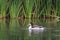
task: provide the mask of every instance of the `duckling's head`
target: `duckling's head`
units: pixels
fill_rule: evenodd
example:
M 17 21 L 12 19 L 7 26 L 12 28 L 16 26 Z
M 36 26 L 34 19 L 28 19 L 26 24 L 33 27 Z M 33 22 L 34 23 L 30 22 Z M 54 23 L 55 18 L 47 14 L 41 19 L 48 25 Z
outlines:
M 33 28 L 33 23 L 31 21 L 29 24 L 29 29 Z
M 31 22 L 30 21 L 29 26 L 33 26 L 33 23 Z
M 32 26 L 30 23 L 29 26 Z

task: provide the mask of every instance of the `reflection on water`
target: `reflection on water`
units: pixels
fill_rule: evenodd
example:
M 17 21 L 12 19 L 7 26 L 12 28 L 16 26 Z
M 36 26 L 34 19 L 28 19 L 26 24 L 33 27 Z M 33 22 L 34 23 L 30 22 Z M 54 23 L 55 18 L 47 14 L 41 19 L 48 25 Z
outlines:
M 60 21 L 58 21 L 54 19 L 35 19 L 29 20 L 31 19 L 20 20 L 14 19 L 8 20 L 4 19 L 0 19 L 0 40 L 60 40 Z M 28 24 L 31 22 L 33 22 L 34 26 L 35 24 L 41 26 L 46 27 L 45 31 L 42 31 L 42 33 L 39 29 L 39 31 L 30 30 L 32 31 L 30 33 L 28 29 Z

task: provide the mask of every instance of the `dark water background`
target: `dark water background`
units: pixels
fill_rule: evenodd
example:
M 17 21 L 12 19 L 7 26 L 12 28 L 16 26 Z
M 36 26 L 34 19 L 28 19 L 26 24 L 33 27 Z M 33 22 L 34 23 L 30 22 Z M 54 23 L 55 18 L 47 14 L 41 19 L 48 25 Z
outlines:
M 60 23 L 59 19 L 31 19 L 33 20 L 27 19 L 23 19 L 25 20 L 21 19 L 22 20 L 17 19 L 12 19 L 10 20 L 6 19 L 8 20 L 4 19 L 0 19 L 0 40 L 60 40 Z M 29 28 L 28 24 L 31 22 L 33 22 L 34 26 L 35 24 L 41 26 L 42 26 L 46 28 L 45 31 L 41 32 L 37 32 L 33 33 L 35 32 L 29 33 L 28 26 Z

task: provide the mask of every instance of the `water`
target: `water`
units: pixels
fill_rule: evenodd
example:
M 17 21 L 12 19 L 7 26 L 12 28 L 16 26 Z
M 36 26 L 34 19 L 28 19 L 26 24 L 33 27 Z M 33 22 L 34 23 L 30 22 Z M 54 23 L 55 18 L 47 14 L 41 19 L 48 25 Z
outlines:
M 28 19 L 22 20 L 14 19 L 8 20 L 4 19 L 0 19 L 0 40 L 60 40 L 60 21 L 58 21 L 54 19 L 34 19 L 32 20 Z M 45 27 L 45 30 L 43 31 L 38 31 L 40 30 L 37 31 L 33 31 L 32 29 L 30 33 L 28 29 L 28 25 L 30 22 L 31 20 L 35 26 L 35 23 L 37 25 Z

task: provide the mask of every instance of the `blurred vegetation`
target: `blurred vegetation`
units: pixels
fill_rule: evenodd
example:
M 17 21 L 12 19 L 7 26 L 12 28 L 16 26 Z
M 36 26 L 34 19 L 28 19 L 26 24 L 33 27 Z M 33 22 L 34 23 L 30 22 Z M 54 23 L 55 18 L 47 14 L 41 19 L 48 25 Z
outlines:
M 56 18 L 54 17 L 60 17 L 60 0 L 0 0 L 0 18 L 20 18 L 18 19 L 23 18 L 37 18 L 44 17 L 48 18 L 52 17 Z

